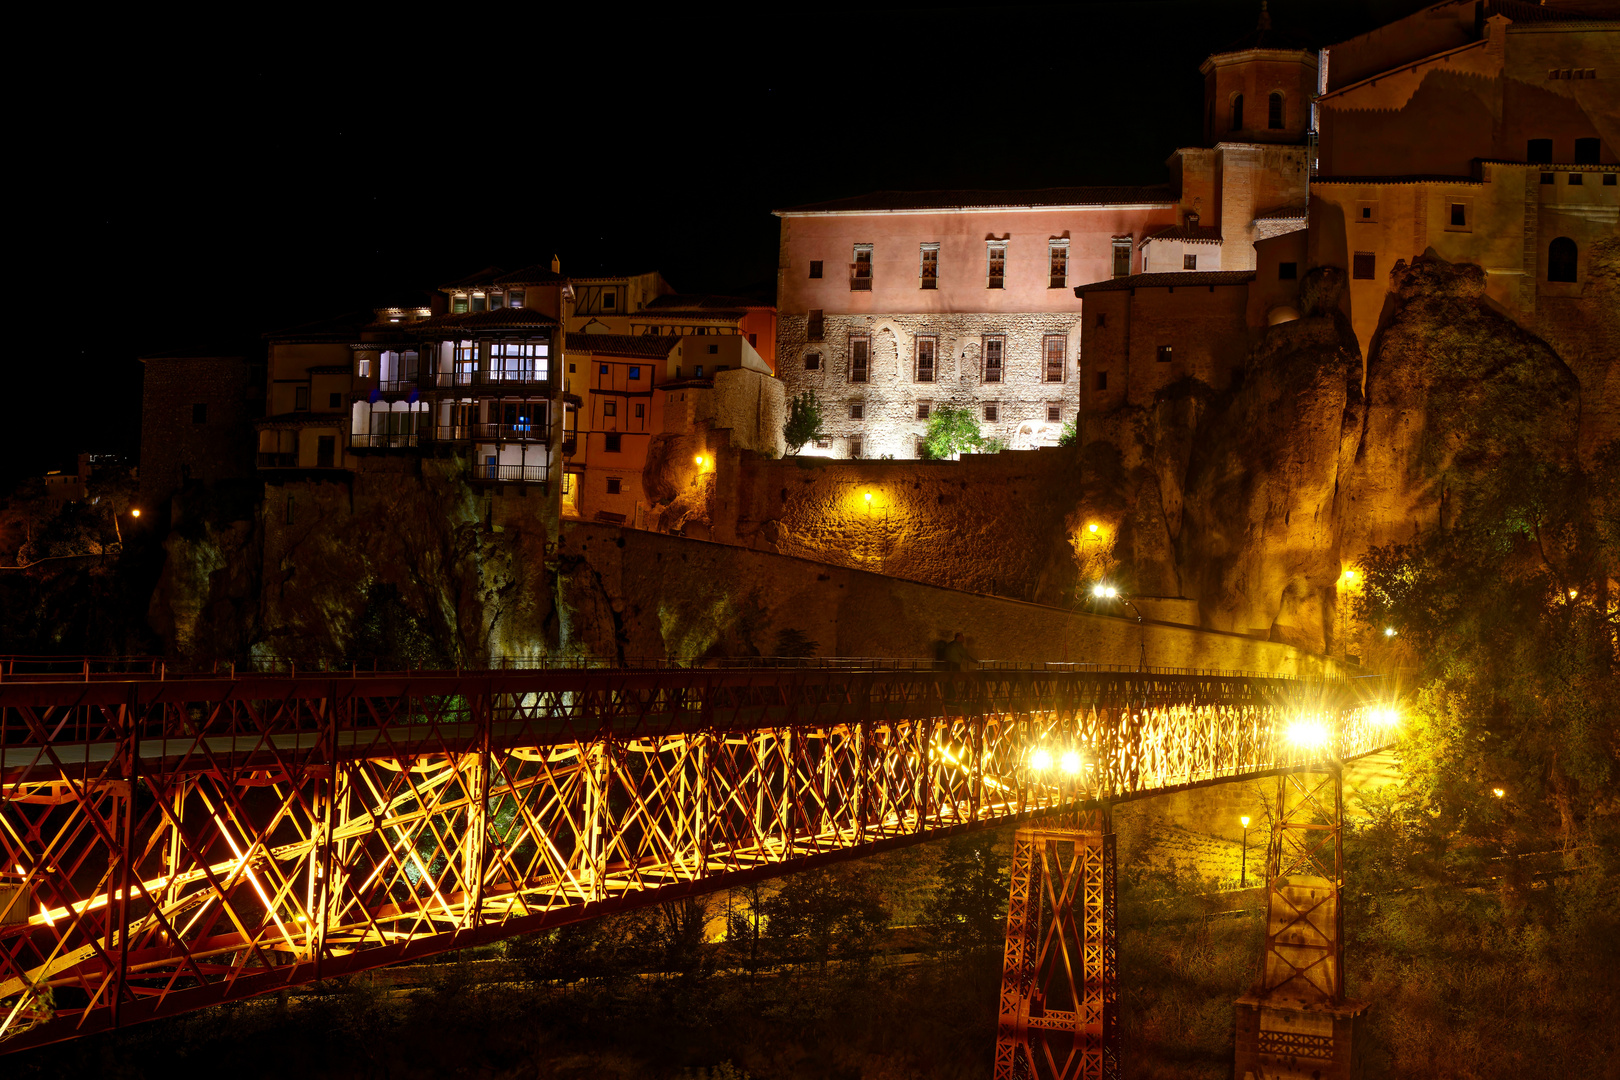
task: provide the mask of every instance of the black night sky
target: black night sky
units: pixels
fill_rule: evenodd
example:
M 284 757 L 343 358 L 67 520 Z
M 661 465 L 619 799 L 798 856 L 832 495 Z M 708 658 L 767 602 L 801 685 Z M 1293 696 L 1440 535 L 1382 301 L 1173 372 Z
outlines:
M 19 133 L 45 152 L 22 223 L 49 277 L 24 305 L 53 321 L 26 329 L 34 356 L 22 363 L 19 401 L 60 401 L 64 372 L 78 371 L 72 407 L 16 409 L 1 487 L 85 450 L 137 451 L 141 352 L 176 348 L 262 351 L 261 332 L 401 297 L 492 263 L 514 267 L 560 255 L 564 272 L 660 270 L 679 291 L 772 291 L 777 224 L 771 208 L 876 189 L 1160 182 L 1169 151 L 1199 138 L 1200 60 L 1254 27 L 1259 0 L 1143 0 L 1039 6 L 782 5 L 766 10 L 639 15 L 619 7 L 442 9 L 445 26 L 392 14 L 340 30 L 289 12 L 229 30 L 172 20 L 46 44 Z M 1421 6 L 1413 0 L 1273 0 L 1274 24 L 1330 44 Z

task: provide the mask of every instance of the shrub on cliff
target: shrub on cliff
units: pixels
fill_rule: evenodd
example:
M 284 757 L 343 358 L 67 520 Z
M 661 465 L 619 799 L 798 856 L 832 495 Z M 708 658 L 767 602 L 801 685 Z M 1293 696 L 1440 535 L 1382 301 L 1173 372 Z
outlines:
M 786 446 L 786 456 L 796 456 L 805 444 L 820 436 L 823 419 L 822 405 L 814 391 L 807 391 L 793 397 L 789 404 L 789 414 L 784 426 L 784 439 Z

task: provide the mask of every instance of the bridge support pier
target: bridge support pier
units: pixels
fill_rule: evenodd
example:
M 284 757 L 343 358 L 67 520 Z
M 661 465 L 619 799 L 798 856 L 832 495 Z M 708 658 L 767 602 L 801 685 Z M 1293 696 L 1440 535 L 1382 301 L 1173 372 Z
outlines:
M 1014 842 L 995 1065 L 995 1080 L 1116 1080 L 1120 1075 L 1115 914 L 1115 841 L 1108 809 L 1081 812 L 1070 826 L 1040 825 L 1019 829 Z
M 1236 1004 L 1235 1080 L 1350 1080 L 1355 1021 L 1369 1003 L 1346 1001 L 1343 996 L 1343 938 L 1342 769 L 1336 765 L 1288 772 L 1279 777 L 1272 838 L 1268 849 L 1267 929 L 1259 981 Z

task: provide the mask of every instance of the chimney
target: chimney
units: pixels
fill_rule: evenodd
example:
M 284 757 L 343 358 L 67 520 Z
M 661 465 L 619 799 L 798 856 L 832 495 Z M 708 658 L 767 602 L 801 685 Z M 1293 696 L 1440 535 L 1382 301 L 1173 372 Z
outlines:
M 560 259 L 558 256 L 554 255 L 551 261 L 551 271 L 554 273 L 560 273 Z

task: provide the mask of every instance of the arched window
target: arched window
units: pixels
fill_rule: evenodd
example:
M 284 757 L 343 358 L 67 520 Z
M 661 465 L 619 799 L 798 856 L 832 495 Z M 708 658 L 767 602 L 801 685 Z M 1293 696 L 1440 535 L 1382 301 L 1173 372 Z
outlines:
M 1284 101 L 1282 93 L 1274 92 L 1269 95 L 1268 106 L 1268 127 L 1273 130 L 1283 129 L 1284 125 Z
M 1232 97 L 1230 130 L 1239 131 L 1243 130 L 1243 97 L 1240 93 Z
M 1569 237 L 1559 237 L 1552 240 L 1548 249 L 1547 280 L 1553 282 L 1575 282 L 1577 278 L 1577 244 Z

